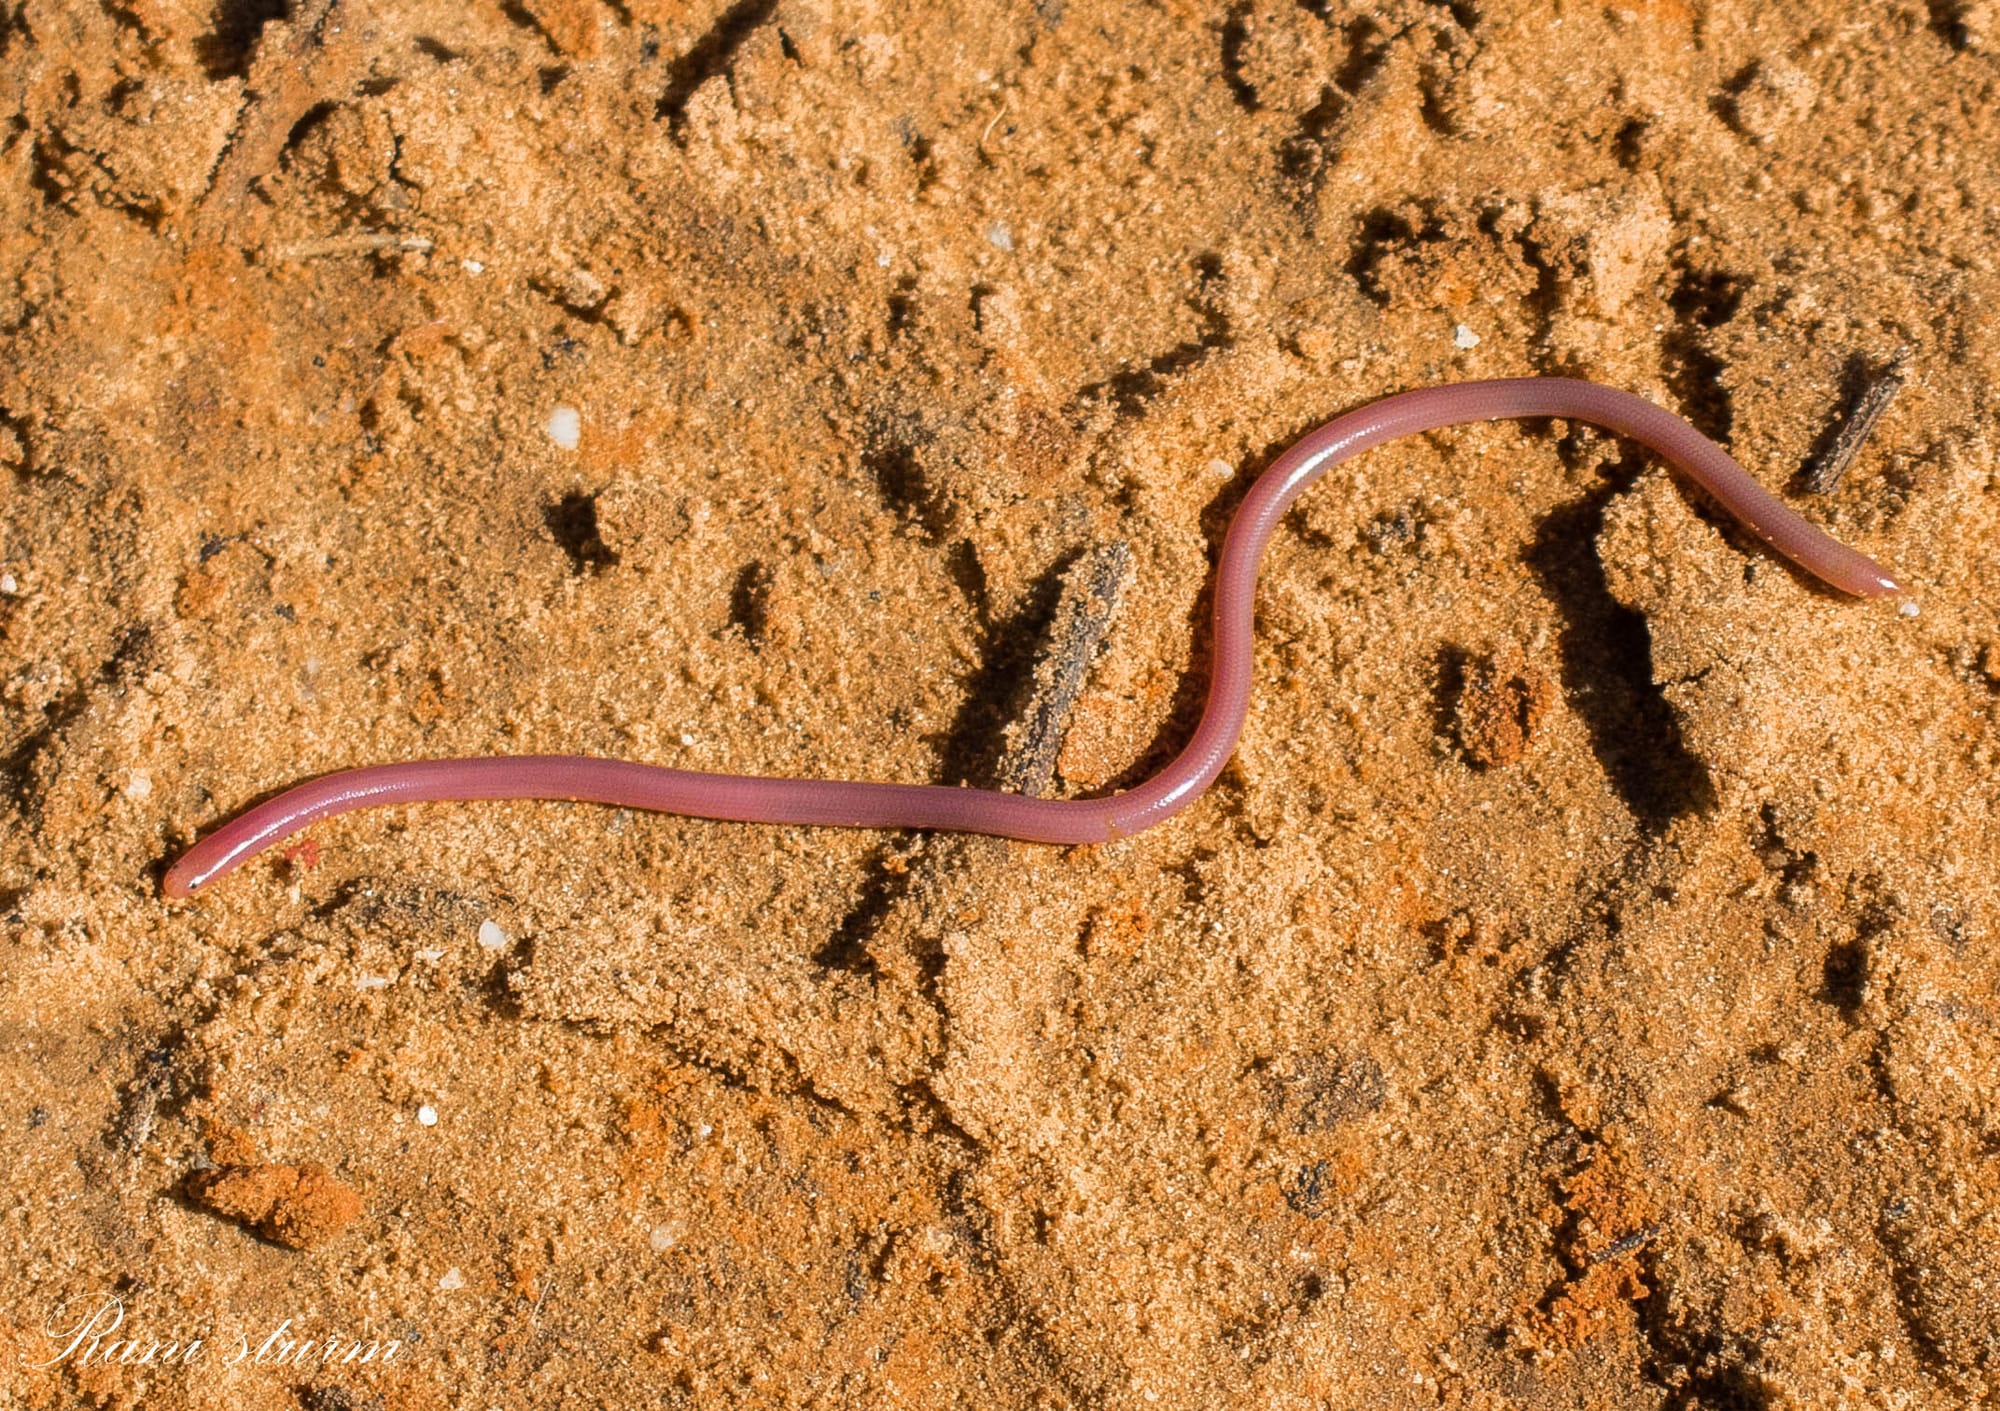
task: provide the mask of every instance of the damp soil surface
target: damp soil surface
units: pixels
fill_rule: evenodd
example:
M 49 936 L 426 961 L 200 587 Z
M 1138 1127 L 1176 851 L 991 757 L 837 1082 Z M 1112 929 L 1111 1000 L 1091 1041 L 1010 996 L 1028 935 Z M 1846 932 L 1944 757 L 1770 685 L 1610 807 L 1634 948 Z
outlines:
M 2000 1397 L 2000 394 L 2000 9 L 1990 0 L 1564 0 L 919 3 L 855 0 L 0 0 L 0 1405 L 321 1410 L 515 1407 L 1646 1408 L 1964 1407 Z M 428 755 L 586 751 L 701 769 L 982 784 L 996 776 L 1065 571 L 1122 543 L 1118 611 L 1062 708 L 1050 793 L 1129 787 L 1186 740 L 1201 701 L 1208 571 L 1244 486 L 1303 430 L 1384 393 L 1453 379 L 1542 373 L 1606 380 L 1677 408 L 1816 522 L 1902 571 L 1903 600 L 1844 601 L 1773 559 L 1636 447 L 1562 421 L 1472 426 L 1399 441 L 1339 470 L 1292 513 L 1264 564 L 1252 719 L 1218 786 L 1169 825 L 1096 849 L 709 823 L 557 802 L 417 807 L 335 819 L 185 903 L 161 898 L 162 861 L 244 806 L 317 772 Z M 1905 385 L 1836 485 L 1814 463 L 1899 353 Z

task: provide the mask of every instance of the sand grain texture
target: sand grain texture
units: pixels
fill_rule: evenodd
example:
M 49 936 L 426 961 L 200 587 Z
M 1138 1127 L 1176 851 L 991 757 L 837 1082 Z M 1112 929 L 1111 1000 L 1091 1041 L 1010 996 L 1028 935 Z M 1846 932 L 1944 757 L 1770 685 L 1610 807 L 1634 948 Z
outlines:
M 56 1407 L 976 1406 L 983 1408 L 1949 1408 L 2000 1396 L 2000 474 L 1993 429 L 2000 383 L 2000 23 L 1991 4 L 1458 2 L 930 6 L 871 0 L 228 3 L 0 0 L 0 1172 L 0 1403 Z M 1093 544 L 1130 546 L 1121 606 L 1073 701 L 1050 792 L 1129 785 L 1184 740 L 1200 704 L 1208 567 L 1244 485 L 1301 431 L 1374 396 L 1456 377 L 1594 376 L 1676 407 L 1831 531 L 1904 571 L 1915 615 L 1819 592 L 1615 437 L 1564 424 L 1469 426 L 1383 447 L 1313 489 L 1271 549 L 1260 594 L 1257 701 L 1238 756 L 1207 799 L 1154 833 L 1093 850 L 711 824 L 554 803 L 431 807 L 339 818 L 186 905 L 158 898 L 162 859 L 270 789 L 337 767 L 443 753 L 590 751 L 708 769 L 985 782 L 1062 571 Z M 141 1333 L 394 1339 L 387 1363 L 36 1366 L 54 1309 L 116 1294 Z M 1903 390 L 1829 493 L 1795 487 L 1863 367 L 1908 351 Z

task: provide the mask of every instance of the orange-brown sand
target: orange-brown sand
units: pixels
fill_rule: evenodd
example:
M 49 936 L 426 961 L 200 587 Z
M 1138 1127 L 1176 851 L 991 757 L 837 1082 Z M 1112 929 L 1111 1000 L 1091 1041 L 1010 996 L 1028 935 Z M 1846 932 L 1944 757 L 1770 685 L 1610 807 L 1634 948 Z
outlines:
M 2000 470 L 1999 11 L 1991 1 L 1708 0 L 927 4 L 789 0 L 5 0 L 0 14 L 0 1212 L 0 1406 L 414 1411 L 536 1407 L 1943 1409 L 2000 1398 Z M 1632 447 L 1568 424 L 1473 426 L 1385 447 L 1313 489 L 1266 562 L 1255 711 L 1236 762 L 1208 798 L 1157 832 L 1095 850 L 716 824 L 549 803 L 437 806 L 340 818 L 183 905 L 157 895 L 161 861 L 249 801 L 321 770 L 432 754 L 587 751 L 715 770 L 978 781 L 1062 567 L 1094 543 L 1128 542 L 1133 575 L 1062 743 L 1057 791 L 1115 789 L 1159 765 L 1199 709 L 1207 568 L 1242 486 L 1303 429 L 1380 394 L 1449 379 L 1537 373 L 1596 377 L 1680 409 L 1802 510 L 1915 585 L 1901 605 L 1834 598 L 1759 550 Z M 1905 347 L 1908 383 L 1830 494 L 1798 485 L 1866 380 Z

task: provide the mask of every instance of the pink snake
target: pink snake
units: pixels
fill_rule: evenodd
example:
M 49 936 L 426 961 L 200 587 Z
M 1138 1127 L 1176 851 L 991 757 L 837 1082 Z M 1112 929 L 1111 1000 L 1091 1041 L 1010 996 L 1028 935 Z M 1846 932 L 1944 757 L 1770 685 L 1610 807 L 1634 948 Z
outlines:
M 1246 718 L 1252 686 L 1254 593 L 1261 558 L 1282 517 L 1302 492 L 1335 465 L 1394 438 L 1456 424 L 1507 418 L 1556 417 L 1593 423 L 1646 445 L 1683 471 L 1770 547 L 1836 589 L 1865 598 L 1897 593 L 1901 587 L 1880 565 L 1814 527 L 1746 473 L 1725 451 L 1680 418 L 1632 394 L 1575 379 L 1481 380 L 1407 392 L 1375 401 L 1317 428 L 1292 445 L 1253 485 L 1229 527 L 1218 568 L 1214 599 L 1213 668 L 1204 714 L 1184 750 L 1146 782 L 1114 796 L 1047 800 L 996 791 L 931 785 L 760 777 L 690 771 L 582 755 L 420 760 L 341 771 L 305 782 L 239 815 L 199 841 L 168 868 L 162 887 L 168 897 L 185 897 L 317 820 L 361 808 L 421 802 L 496 799 L 574 800 L 742 822 L 977 832 L 1049 844 L 1101 843 L 1138 833 L 1172 816 L 1205 792 L 1234 751 Z

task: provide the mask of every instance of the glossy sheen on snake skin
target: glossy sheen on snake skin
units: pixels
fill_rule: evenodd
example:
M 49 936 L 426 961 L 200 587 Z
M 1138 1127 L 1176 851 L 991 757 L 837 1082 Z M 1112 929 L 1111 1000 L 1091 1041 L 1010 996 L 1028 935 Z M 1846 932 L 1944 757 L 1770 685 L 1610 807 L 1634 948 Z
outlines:
M 388 764 L 334 773 L 299 785 L 227 822 L 176 860 L 163 881 L 165 895 L 182 898 L 316 820 L 360 808 L 417 802 L 492 799 L 563 799 L 746 822 L 968 831 L 1052 844 L 1099 843 L 1134 834 L 1176 814 L 1210 786 L 1234 750 L 1246 717 L 1252 685 L 1254 592 L 1262 554 L 1284 514 L 1302 492 L 1333 466 L 1391 439 L 1455 424 L 1506 418 L 1557 417 L 1593 423 L 1647 445 L 1704 487 L 1717 502 L 1778 552 L 1835 588 L 1864 598 L 1893 594 L 1900 587 L 1881 566 L 1814 527 L 1746 473 L 1726 452 L 1679 417 L 1629 393 L 1569 378 L 1476 381 L 1406 392 L 1371 403 L 1321 426 L 1294 444 L 1256 481 L 1230 525 L 1219 562 L 1214 600 L 1213 672 L 1203 717 L 1182 753 L 1144 784 L 1114 796 L 1066 801 L 932 785 L 757 777 L 686 771 L 626 761 L 576 756 L 486 757 Z

